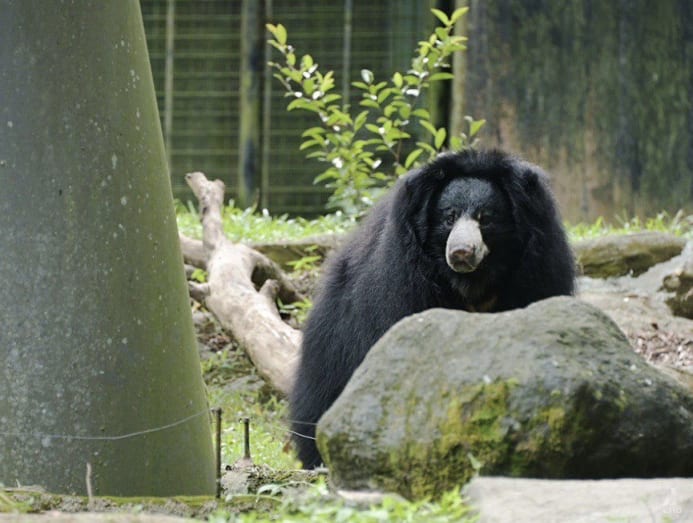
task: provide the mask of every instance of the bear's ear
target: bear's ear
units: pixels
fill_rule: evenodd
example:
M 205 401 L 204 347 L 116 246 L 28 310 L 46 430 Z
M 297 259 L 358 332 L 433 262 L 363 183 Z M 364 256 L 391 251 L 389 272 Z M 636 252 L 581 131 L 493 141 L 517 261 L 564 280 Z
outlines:
M 514 284 L 519 293 L 528 298 L 529 302 L 560 294 L 572 295 L 574 280 L 574 260 L 562 225 L 562 221 L 550 187 L 548 177 L 542 169 L 527 162 L 515 160 L 511 163 L 511 175 L 505 178 L 507 193 L 512 205 L 517 228 L 523 237 L 524 249 L 516 268 L 517 280 Z
M 441 168 L 434 168 L 430 165 L 411 171 L 397 182 L 392 210 L 396 213 L 395 219 L 419 244 L 423 244 L 423 240 L 426 234 L 429 205 L 438 187 L 440 187 L 445 175 Z
M 548 216 L 553 220 L 560 220 L 553 196 L 550 188 L 548 175 L 539 167 L 528 162 L 516 160 L 511 163 L 512 175 L 510 179 L 510 198 L 513 203 L 516 219 L 529 225 L 533 228 L 538 227 L 542 229 Z

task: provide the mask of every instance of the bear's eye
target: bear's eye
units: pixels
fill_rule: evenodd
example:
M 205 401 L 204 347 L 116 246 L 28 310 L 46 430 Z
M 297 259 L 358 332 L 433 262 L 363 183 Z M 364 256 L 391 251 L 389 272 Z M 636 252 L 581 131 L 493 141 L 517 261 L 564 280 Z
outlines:
M 492 221 L 493 216 L 491 212 L 487 211 L 480 211 L 477 215 L 477 220 L 480 225 L 489 225 Z
M 454 210 L 448 210 L 445 214 L 445 221 L 446 225 L 451 226 L 454 224 L 457 218 L 457 212 Z

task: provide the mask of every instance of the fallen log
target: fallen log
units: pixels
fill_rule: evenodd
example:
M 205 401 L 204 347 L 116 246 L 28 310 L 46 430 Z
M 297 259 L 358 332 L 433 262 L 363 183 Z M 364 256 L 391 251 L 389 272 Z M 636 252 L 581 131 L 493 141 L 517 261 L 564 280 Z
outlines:
M 205 305 L 246 351 L 259 373 L 268 380 L 274 388 L 287 395 L 291 388 L 298 359 L 301 333 L 284 322 L 280 317 L 276 302 L 277 297 L 284 303 L 299 301 L 303 298 L 277 264 L 262 254 L 245 245 L 231 242 L 224 234 L 222 226 L 222 213 L 225 187 L 221 181 L 209 181 L 201 171 L 186 174 L 186 180 L 199 202 L 203 230 L 202 251 L 208 274 Z M 201 263 L 199 245 L 195 240 L 183 240 L 182 244 L 189 256 L 194 251 L 197 262 Z

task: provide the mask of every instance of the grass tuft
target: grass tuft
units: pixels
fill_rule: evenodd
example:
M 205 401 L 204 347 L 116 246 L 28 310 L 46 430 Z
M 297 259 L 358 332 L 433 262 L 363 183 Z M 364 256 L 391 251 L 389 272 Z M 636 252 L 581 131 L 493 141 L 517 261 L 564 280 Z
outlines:
M 613 224 L 600 216 L 594 223 L 579 223 L 567 226 L 568 235 L 571 241 L 594 238 L 612 234 L 625 234 L 644 231 L 650 231 L 667 232 L 679 236 L 693 238 L 693 215 L 688 215 L 681 210 L 672 216 L 665 211 L 659 212 L 656 216 L 644 219 L 637 217 L 628 217 L 625 213 L 615 216 Z
M 243 210 L 235 207 L 232 200 L 224 209 L 223 222 L 225 232 L 230 240 L 236 242 L 270 242 L 280 240 L 299 239 L 312 236 L 343 233 L 351 229 L 355 224 L 355 220 L 339 212 L 329 214 L 313 219 L 283 215 L 272 217 L 266 209 L 258 212 L 251 208 Z M 186 236 L 199 239 L 202 233 L 200 218 L 196 208 L 189 201 L 188 205 L 176 201 L 176 211 L 179 231 Z

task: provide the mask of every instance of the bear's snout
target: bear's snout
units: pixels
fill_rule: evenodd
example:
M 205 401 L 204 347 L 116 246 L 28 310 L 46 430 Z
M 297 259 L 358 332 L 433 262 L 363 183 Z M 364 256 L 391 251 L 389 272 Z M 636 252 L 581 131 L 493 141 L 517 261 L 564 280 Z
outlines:
M 484 241 L 477 221 L 468 217 L 462 217 L 456 222 L 447 239 L 445 256 L 448 266 L 456 272 L 461 273 L 473 272 L 478 266 L 487 254 L 489 250 Z

